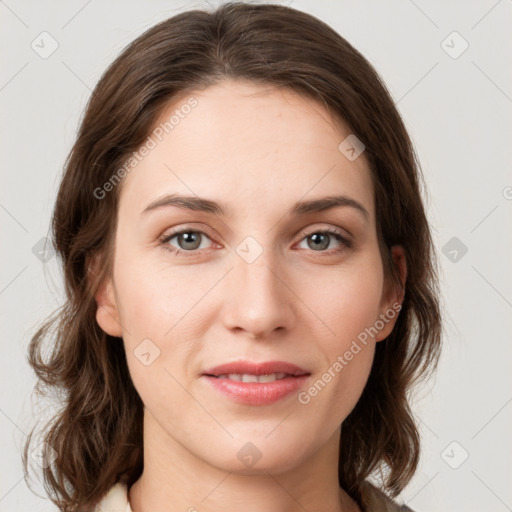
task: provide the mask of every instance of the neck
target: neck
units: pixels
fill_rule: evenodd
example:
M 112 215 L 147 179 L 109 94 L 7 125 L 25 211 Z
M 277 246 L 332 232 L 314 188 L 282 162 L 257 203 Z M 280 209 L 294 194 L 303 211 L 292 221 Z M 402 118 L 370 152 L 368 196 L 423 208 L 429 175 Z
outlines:
M 261 470 L 252 470 L 243 474 L 214 466 L 196 456 L 166 433 L 146 409 L 144 413 L 144 469 L 142 475 L 129 490 L 129 500 L 133 512 L 198 512 L 211 512 L 221 510 L 236 510 L 242 508 L 247 512 L 296 512 L 313 509 L 318 512 L 359 512 L 359 507 L 338 484 L 338 465 L 340 430 L 336 430 L 329 440 L 308 458 L 291 468 L 283 471 Z

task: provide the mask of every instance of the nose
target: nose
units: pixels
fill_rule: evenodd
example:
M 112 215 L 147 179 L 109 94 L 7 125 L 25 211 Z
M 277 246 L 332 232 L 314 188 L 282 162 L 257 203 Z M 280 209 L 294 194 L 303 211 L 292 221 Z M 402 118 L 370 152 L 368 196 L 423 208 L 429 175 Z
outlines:
M 227 277 L 225 292 L 228 298 L 224 303 L 223 316 L 224 326 L 229 330 L 242 332 L 253 339 L 267 339 L 276 331 L 280 330 L 284 332 L 293 328 L 296 317 L 294 304 L 298 302 L 293 293 L 291 285 L 283 270 L 278 267 L 271 250 L 265 249 L 259 257 L 250 264 L 234 253 L 234 267 Z

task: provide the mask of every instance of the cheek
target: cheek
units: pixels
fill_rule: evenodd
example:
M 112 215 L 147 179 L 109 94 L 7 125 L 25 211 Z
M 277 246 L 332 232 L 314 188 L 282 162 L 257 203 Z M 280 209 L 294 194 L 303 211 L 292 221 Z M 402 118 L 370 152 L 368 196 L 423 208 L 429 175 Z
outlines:
M 369 258 L 362 264 L 358 263 L 351 266 L 341 267 L 334 269 L 327 274 L 320 275 L 310 278 L 302 293 L 311 309 L 323 322 L 331 335 L 324 338 L 331 341 L 333 345 L 342 344 L 355 337 L 362 331 L 375 323 L 379 316 L 383 287 L 383 274 L 379 259 Z
M 322 353 L 322 365 L 314 381 L 301 398 L 304 405 L 310 404 L 322 418 L 326 425 L 336 426 L 343 421 L 355 405 L 363 390 L 372 366 L 375 348 L 374 333 L 372 329 L 379 317 L 383 278 L 380 262 L 377 258 L 371 258 L 356 266 L 343 268 L 330 272 L 328 277 L 317 276 L 315 293 L 309 293 L 308 304 L 320 320 L 316 338 L 318 346 Z M 307 280 L 310 284 L 316 280 Z
M 207 301 L 203 300 L 212 285 L 212 276 L 202 276 L 197 271 L 191 276 L 190 267 L 185 266 L 169 268 L 163 260 L 155 261 L 136 257 L 132 254 L 130 259 L 121 257 L 116 261 L 115 278 L 118 300 L 118 308 L 123 329 L 123 337 L 129 370 L 137 390 L 146 404 L 152 403 L 161 388 L 165 401 L 173 401 L 177 407 L 186 396 L 182 396 L 178 382 L 183 382 L 187 377 L 188 363 L 200 349 L 200 344 L 195 342 L 202 338 L 204 324 L 195 320 L 199 309 L 206 307 Z
M 179 383 L 184 383 L 187 363 L 196 347 L 187 341 L 189 336 L 186 332 L 188 313 L 197 301 L 196 294 L 181 281 L 166 276 L 155 267 L 139 267 L 128 270 L 122 278 L 119 267 L 118 289 L 121 305 L 120 312 L 124 330 L 123 338 L 129 371 L 135 387 L 146 408 L 157 418 L 162 408 L 168 412 L 190 408 L 190 397 Z M 173 417 L 166 417 L 165 422 L 171 424 L 177 432 L 180 428 L 180 422 L 174 423 Z
M 185 266 L 171 268 L 160 261 L 154 261 L 134 258 L 132 261 L 120 262 L 116 270 L 116 286 L 119 298 L 119 311 L 129 337 L 140 336 L 154 337 L 160 340 L 167 339 L 170 335 L 172 330 L 182 321 L 188 322 L 187 315 L 207 292 L 211 285 L 209 280 L 202 279 L 197 272 L 191 275 L 190 269 Z
M 311 414 L 317 417 L 318 424 L 330 431 L 339 426 L 346 418 L 355 406 L 362 393 L 371 370 L 375 351 L 375 342 L 365 330 L 368 323 L 368 312 L 353 311 L 341 313 L 337 324 L 333 324 L 336 331 L 336 336 L 325 337 L 320 344 L 323 357 L 323 363 L 314 376 L 309 385 L 297 398 L 299 403 L 311 409 Z

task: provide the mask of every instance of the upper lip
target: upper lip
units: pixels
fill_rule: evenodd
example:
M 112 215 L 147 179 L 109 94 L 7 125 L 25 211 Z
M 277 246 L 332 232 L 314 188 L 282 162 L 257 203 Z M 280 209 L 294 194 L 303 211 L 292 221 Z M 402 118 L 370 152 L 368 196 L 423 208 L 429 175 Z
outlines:
M 298 366 L 289 362 L 279 361 L 270 361 L 258 363 L 249 361 L 236 361 L 234 362 L 222 364 L 209 369 L 203 372 L 203 375 L 217 376 L 231 374 L 249 374 L 258 376 L 276 373 L 284 373 L 296 376 L 304 375 L 308 375 L 309 373 Z

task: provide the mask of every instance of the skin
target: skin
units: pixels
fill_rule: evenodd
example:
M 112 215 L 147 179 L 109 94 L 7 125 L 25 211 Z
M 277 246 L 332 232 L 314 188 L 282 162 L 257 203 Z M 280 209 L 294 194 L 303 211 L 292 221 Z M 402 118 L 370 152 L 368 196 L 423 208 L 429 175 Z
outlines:
M 378 246 L 371 176 L 364 154 L 351 162 L 337 148 L 350 131 L 341 129 L 323 106 L 294 92 L 241 81 L 226 80 L 173 101 L 156 124 L 166 120 L 191 95 L 199 104 L 125 177 L 120 196 L 113 271 L 97 293 L 97 321 L 106 333 L 122 337 L 133 382 L 144 403 L 144 472 L 128 493 L 133 512 L 198 510 L 204 512 L 223 510 L 269 511 L 358 511 L 358 505 L 339 487 L 337 471 L 341 424 L 358 401 L 369 375 L 376 343 L 387 338 L 398 314 L 306 405 L 299 404 L 295 393 L 272 405 L 253 406 L 236 403 L 213 389 L 199 374 L 214 365 L 243 359 L 255 361 L 283 360 L 291 362 L 312 373 L 303 391 L 322 376 L 361 333 L 403 297 L 386 284 Z M 142 215 L 148 204 L 170 193 L 194 195 L 225 203 L 229 215 L 224 216 L 167 206 Z M 297 201 L 327 197 L 335 192 L 348 196 L 364 206 L 369 218 L 350 205 L 293 217 L 286 212 Z M 235 251 L 247 236 L 252 236 L 264 251 L 250 264 Z M 333 227 L 354 242 L 349 248 L 332 236 L 318 249 L 311 241 L 311 235 Z M 144 365 L 134 352 L 143 339 L 150 339 L 161 353 L 149 366 Z M 186 229 L 203 231 L 194 250 L 177 236 L 165 244 L 159 241 L 165 234 Z M 249 469 L 236 454 L 249 441 L 260 451 L 261 459 Z M 393 247 L 393 257 L 405 277 L 405 264 L 401 247 Z M 190 252 L 194 255 L 176 255 L 164 246 Z

